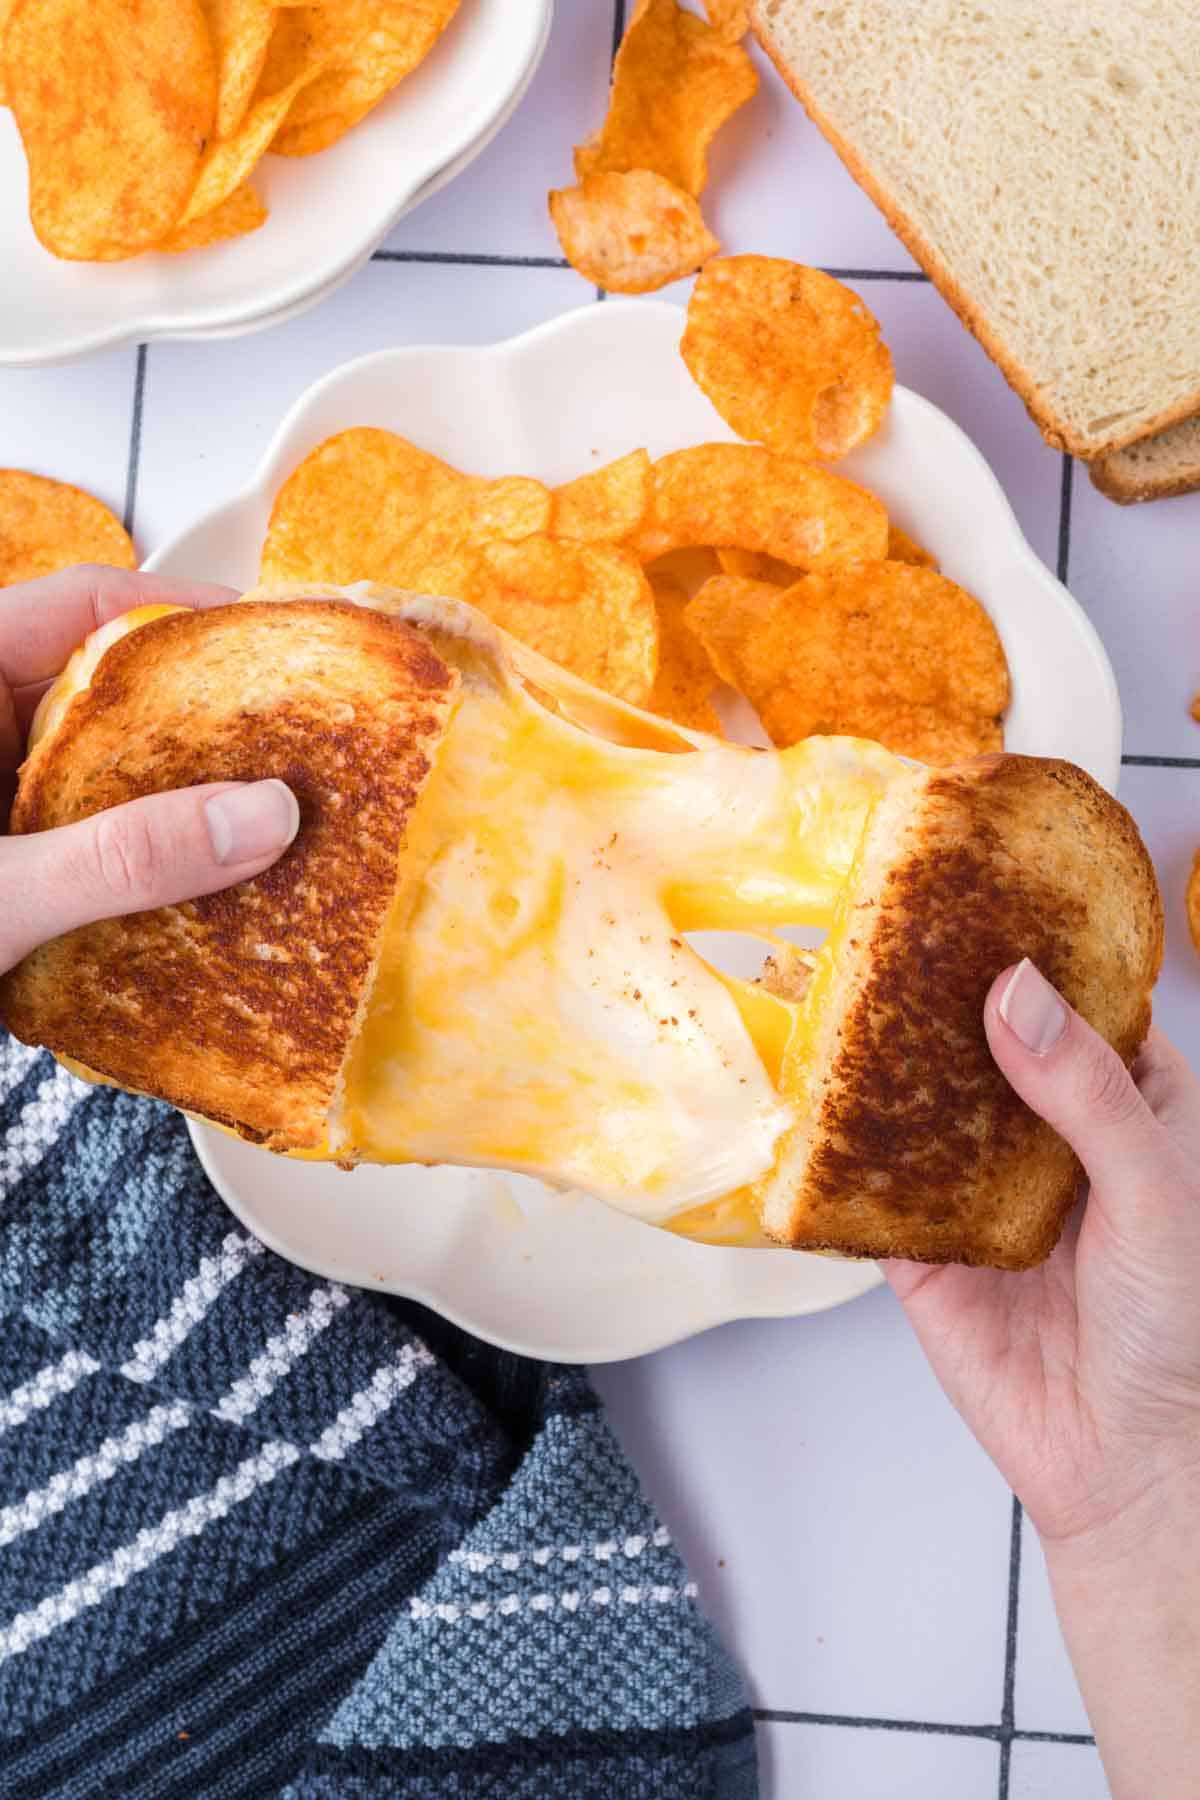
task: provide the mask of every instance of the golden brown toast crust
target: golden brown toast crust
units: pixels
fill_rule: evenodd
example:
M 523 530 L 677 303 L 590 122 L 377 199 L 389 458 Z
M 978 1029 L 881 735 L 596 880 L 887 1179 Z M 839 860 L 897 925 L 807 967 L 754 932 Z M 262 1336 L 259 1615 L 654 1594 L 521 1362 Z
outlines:
M 63 825 L 134 797 L 184 785 L 275 776 L 289 783 L 301 805 L 300 835 L 280 861 L 255 880 L 190 903 L 86 926 L 40 948 L 0 982 L 0 1015 L 16 1037 L 75 1057 L 103 1076 L 229 1126 L 278 1150 L 319 1145 L 394 892 L 404 831 L 452 708 L 459 680 L 419 634 L 395 619 L 342 602 L 303 600 L 177 613 L 143 626 L 115 643 L 101 660 L 90 688 L 73 700 L 58 731 L 38 745 L 23 773 L 12 828 L 23 833 Z
M 1162 958 L 1163 914 L 1153 867 L 1129 814 L 1085 773 L 1070 764 L 1010 755 L 930 773 L 905 817 L 884 799 L 869 834 L 878 833 L 879 882 L 866 871 L 843 949 L 850 989 L 832 1002 L 843 1007 L 829 1064 L 821 1073 L 806 1153 L 795 1160 L 789 1243 L 854 1255 L 1025 1268 L 1043 1260 L 1056 1243 L 1076 1192 L 1080 1170 L 1069 1147 L 1015 1095 L 990 1056 L 983 1026 L 984 997 L 998 972 L 1028 955 L 1129 1063 L 1142 1043 L 1150 1022 L 1150 995 Z

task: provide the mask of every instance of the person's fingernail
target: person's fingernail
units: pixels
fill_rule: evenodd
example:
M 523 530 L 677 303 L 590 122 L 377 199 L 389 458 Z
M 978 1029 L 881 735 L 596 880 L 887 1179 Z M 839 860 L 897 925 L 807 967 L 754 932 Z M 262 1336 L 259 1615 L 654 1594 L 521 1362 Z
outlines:
M 204 805 L 214 857 L 219 864 L 230 865 L 253 861 L 286 848 L 296 836 L 300 821 L 298 802 L 290 789 L 280 780 L 268 779 L 228 790 L 209 799 Z
M 1035 1054 L 1044 1055 L 1056 1045 L 1065 1031 L 1068 1019 L 1067 1009 L 1057 992 L 1029 959 L 1025 957 L 1014 971 L 1000 999 L 998 1009 L 1001 1017 L 1025 1047 Z

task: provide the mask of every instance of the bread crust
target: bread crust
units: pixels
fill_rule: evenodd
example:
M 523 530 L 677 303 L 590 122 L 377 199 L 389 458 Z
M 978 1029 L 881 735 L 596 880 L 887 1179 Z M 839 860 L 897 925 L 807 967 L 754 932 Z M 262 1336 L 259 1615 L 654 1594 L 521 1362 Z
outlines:
M 1200 389 L 1133 428 L 1100 440 L 1082 437 L 1058 415 L 1028 371 L 1010 353 L 1006 346 L 952 275 L 934 247 L 901 210 L 867 165 L 818 105 L 811 90 L 777 47 L 763 14 L 763 0 L 750 0 L 750 29 L 780 75 L 850 173 L 883 214 L 887 222 L 961 320 L 1001 370 L 1050 446 L 1089 461 L 1154 435 L 1200 411 Z
M 86 926 L 37 949 L 0 982 L 0 1016 L 17 1038 L 71 1056 L 118 1085 L 153 1095 L 279 1151 L 321 1146 L 342 1067 L 362 1009 L 396 883 L 404 832 L 452 709 L 459 679 L 419 634 L 394 618 L 341 601 L 301 600 L 176 613 L 140 627 L 109 647 L 88 689 L 74 697 L 57 730 L 38 745 L 22 773 L 12 828 L 21 833 L 62 826 L 141 795 L 194 784 L 279 777 L 300 801 L 301 827 L 293 846 L 264 875 L 196 901 Z
M 767 1231 L 793 1246 L 849 1254 L 1023 1269 L 1044 1260 L 1056 1243 L 1077 1190 L 1080 1169 L 1070 1148 L 1016 1096 L 992 1059 L 983 1027 L 984 1000 L 997 973 L 1028 955 L 1129 1064 L 1145 1038 L 1163 947 L 1163 911 L 1153 867 L 1130 815 L 1084 772 L 1069 764 L 1011 754 L 919 776 L 910 793 L 884 799 L 869 830 L 862 884 L 851 908 L 822 1067 L 815 1069 L 796 1143 L 765 1193 Z
M 1089 473 L 1092 483 L 1103 494 L 1123 506 L 1163 498 L 1182 496 L 1200 490 L 1200 461 L 1193 465 L 1190 471 L 1157 479 L 1124 474 L 1114 454 L 1113 458 L 1101 458 L 1090 462 Z

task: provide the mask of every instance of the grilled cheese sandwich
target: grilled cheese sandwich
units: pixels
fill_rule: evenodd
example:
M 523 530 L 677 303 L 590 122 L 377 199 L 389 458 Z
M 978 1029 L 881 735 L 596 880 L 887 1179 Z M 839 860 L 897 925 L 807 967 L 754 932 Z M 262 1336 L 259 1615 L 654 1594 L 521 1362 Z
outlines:
M 888 904 L 862 886 L 921 863 L 923 821 L 945 803 L 932 775 L 863 740 L 813 738 L 779 754 L 747 749 L 666 724 L 596 692 L 505 637 L 466 606 L 366 588 L 306 597 L 259 593 L 214 616 L 139 609 L 92 635 L 42 706 L 18 797 L 16 827 L 63 822 L 53 797 L 65 792 L 70 814 L 110 802 L 102 779 L 72 797 L 68 771 L 86 766 L 125 711 L 132 676 L 164 689 L 143 699 L 160 730 L 149 745 L 125 734 L 125 775 L 156 757 L 159 734 L 178 740 L 188 669 L 217 638 L 291 644 L 296 669 L 258 709 L 258 773 L 300 778 L 270 756 L 273 708 L 312 716 L 314 772 L 300 837 L 280 866 L 241 889 L 244 934 L 206 994 L 207 1016 L 187 1007 L 188 958 L 179 962 L 181 1068 L 165 1074 L 153 1040 L 169 1026 L 132 978 L 148 942 L 163 950 L 222 901 L 226 941 L 239 902 L 223 897 L 86 930 L 37 952 L 3 984 L 3 1007 L 12 1029 L 122 1084 L 149 1090 L 279 1150 L 343 1161 L 470 1163 L 516 1170 L 587 1191 L 642 1220 L 720 1243 L 785 1242 L 855 1254 L 899 1253 L 1022 1265 L 1054 1241 L 1074 1174 L 1030 1114 L 1015 1137 L 1021 1166 L 1039 1170 L 1031 1213 L 1009 1230 L 980 1215 L 981 1167 L 947 1113 L 938 1129 L 959 1155 L 958 1197 L 930 1192 L 924 1212 L 908 1187 L 878 1179 L 904 1162 L 905 1143 L 875 1143 L 876 1168 L 829 1112 L 830 1094 L 844 1101 L 847 1074 L 833 1075 L 844 1039 L 886 1062 L 887 1042 L 867 1043 L 881 1004 L 845 984 Z M 206 1089 L 213 1046 L 235 1075 L 240 1014 L 278 1026 L 307 974 L 295 900 L 318 880 L 309 834 L 342 837 L 338 902 L 358 930 L 357 974 L 302 1121 L 282 1121 L 259 1079 L 231 1106 L 229 1081 Z M 373 731 L 369 708 L 348 693 L 322 700 L 325 652 L 305 651 L 316 616 L 352 639 L 392 633 L 409 648 L 396 670 L 411 711 L 413 644 L 428 655 L 415 738 L 410 717 L 386 754 L 410 763 L 393 796 L 392 886 L 375 881 L 357 908 L 345 858 L 354 823 L 338 814 L 336 724 Z M 1085 806 L 1126 846 L 1125 888 L 1141 906 L 1133 996 L 1109 1028 L 1119 1042 L 1143 1032 L 1155 938 L 1142 852 L 1110 824 L 1119 809 L 1082 775 L 1068 793 L 1027 758 L 1003 758 L 943 777 L 979 804 L 952 825 L 976 851 L 1004 813 L 1014 772 L 1034 800 Z M 972 1070 L 985 1069 L 967 1110 L 981 1151 L 1005 1087 L 986 1054 L 978 1005 L 1000 963 L 957 984 L 975 1011 Z M 776 953 L 763 982 L 743 982 L 703 960 L 688 935 L 716 929 L 752 934 Z M 233 729 L 208 698 L 193 714 L 197 754 L 175 756 L 168 785 L 225 777 L 205 751 Z M 829 1138 L 850 1158 L 844 1194 L 807 1193 L 811 1144 Z M 963 970 L 975 917 L 969 906 L 935 921 L 944 955 Z M 817 952 L 795 952 L 777 936 L 782 926 L 815 925 L 829 934 Z M 277 959 L 277 989 L 248 995 L 238 970 Z M 852 1081 L 868 1108 L 881 1097 L 861 1059 Z M 95 1002 L 83 1018 L 63 998 L 81 979 Z M 928 1044 L 908 1047 L 915 1082 L 928 1082 Z M 272 876 L 291 896 L 270 935 Z M 1007 906 L 1014 932 L 1029 931 L 1037 908 Z M 201 983 L 210 973 L 202 930 L 190 972 Z M 892 976 L 905 959 L 894 943 L 883 960 Z M 287 1046 L 270 1073 L 289 1083 Z M 126 1029 L 142 1011 L 145 1041 Z

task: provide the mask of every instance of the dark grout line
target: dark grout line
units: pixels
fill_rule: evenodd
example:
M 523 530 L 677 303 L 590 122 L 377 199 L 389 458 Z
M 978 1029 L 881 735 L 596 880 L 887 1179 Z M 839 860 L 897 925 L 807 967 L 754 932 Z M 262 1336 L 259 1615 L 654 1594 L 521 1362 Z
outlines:
M 1057 562 L 1057 575 L 1060 582 L 1067 584 L 1069 567 L 1073 484 L 1074 458 L 1064 451 L 1062 461 Z
M 1089 1734 L 1069 1733 L 1058 1733 L 1029 1730 L 1014 1732 L 1014 1740 L 1033 1742 L 1043 1742 L 1088 1747 L 1095 1747 L 1095 1737 Z
M 929 283 L 930 277 L 921 270 L 895 270 L 864 268 L 848 268 L 828 266 L 822 266 L 824 272 L 838 279 L 894 281 L 902 282 Z
M 1003 1735 L 1003 1727 L 995 1725 L 973 1725 L 864 1716 L 842 1715 L 784 1709 L 755 1709 L 752 1714 L 756 1721 L 767 1722 L 797 1723 L 935 1735 L 958 1736 L 997 1742 Z
M 147 360 L 147 345 L 143 343 L 137 346 L 125 493 L 123 515 L 123 523 L 126 531 L 132 536 L 136 509 Z
M 1000 1724 L 969 1725 L 946 1722 L 835 1714 L 787 1709 L 753 1708 L 753 1717 L 758 1722 L 811 1724 L 839 1728 L 850 1728 L 960 1737 L 999 1743 L 1003 1748 L 1012 1742 L 1035 1742 L 1094 1748 L 1095 1738 L 1086 1734 L 1017 1729 Z
M 1008 1800 L 1012 1735 L 1015 1723 L 1015 1688 L 1020 1585 L 1022 1533 L 1022 1507 L 1014 1494 L 1012 1501 L 1009 1550 L 1004 1677 L 1001 1718 L 1002 1738 L 998 1780 L 998 1800 Z
M 377 250 L 372 254 L 371 261 L 384 262 L 462 266 L 532 268 L 544 269 L 566 269 L 571 267 L 565 258 L 503 255 L 497 254 L 398 250 Z
M 1122 765 L 1140 767 L 1158 767 L 1192 769 L 1200 769 L 1200 758 L 1125 754 L 1121 757 Z
M 626 9 L 625 0 L 614 0 L 614 23 L 611 53 L 614 60 L 624 34 Z

